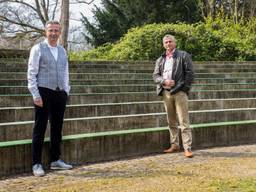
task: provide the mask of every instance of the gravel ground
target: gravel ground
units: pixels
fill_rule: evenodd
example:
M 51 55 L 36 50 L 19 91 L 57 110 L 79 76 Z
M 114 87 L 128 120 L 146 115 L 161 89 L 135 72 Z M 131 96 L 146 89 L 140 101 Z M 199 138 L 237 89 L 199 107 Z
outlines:
M 193 151 L 195 156 L 190 159 L 184 157 L 183 153 L 167 154 L 155 154 L 148 156 L 139 157 L 121 160 L 78 166 L 71 170 L 61 171 L 47 171 L 46 176 L 39 178 L 32 176 L 32 174 L 26 174 L 13 176 L 0 180 L 0 192 L 19 191 L 112 191 L 162 191 L 213 191 L 237 191 L 256 192 L 256 144 L 251 145 L 246 145 L 226 147 L 211 148 Z

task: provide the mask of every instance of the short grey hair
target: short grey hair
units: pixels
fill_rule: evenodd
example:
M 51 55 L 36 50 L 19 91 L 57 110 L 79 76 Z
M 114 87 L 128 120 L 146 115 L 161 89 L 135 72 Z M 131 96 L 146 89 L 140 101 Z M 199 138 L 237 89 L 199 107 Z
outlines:
M 176 43 L 176 40 L 174 36 L 169 34 L 167 34 L 163 37 L 162 41 L 163 39 L 163 44 L 164 42 L 164 41 L 166 38 L 170 38 L 171 39 Z
M 55 20 L 49 20 L 51 21 L 47 21 L 45 25 L 45 30 L 49 24 L 53 24 L 60 25 L 60 22 Z

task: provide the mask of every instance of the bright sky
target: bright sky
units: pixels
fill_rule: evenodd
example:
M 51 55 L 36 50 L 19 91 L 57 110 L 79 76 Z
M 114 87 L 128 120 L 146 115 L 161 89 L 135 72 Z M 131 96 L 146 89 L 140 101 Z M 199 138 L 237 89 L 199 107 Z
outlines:
M 92 18 L 93 15 L 91 11 L 94 6 L 97 5 L 99 7 L 101 4 L 101 0 L 92 0 L 94 1 L 90 4 L 89 5 L 84 3 L 74 4 L 70 4 L 70 15 L 72 20 L 70 22 L 72 26 L 74 25 L 78 25 L 81 23 L 78 21 L 75 20 L 79 20 L 81 17 L 81 12 L 86 16 L 89 18 Z M 32 4 L 34 4 L 34 0 L 25 0 L 25 2 Z M 93 1 L 91 0 L 84 0 L 88 2 Z M 61 2 L 60 0 L 59 2 Z
M 99 8 L 101 5 L 101 0 L 94 0 L 93 3 L 89 4 L 70 4 L 70 29 L 72 30 L 71 28 L 75 28 L 78 30 L 69 34 L 69 39 L 75 42 L 85 42 L 85 40 L 80 38 L 82 37 L 80 36 L 79 36 L 83 30 L 84 29 L 79 27 L 81 27 L 81 21 L 78 20 L 81 19 L 81 13 L 86 16 L 90 20 L 88 21 L 93 21 L 93 15 L 91 11 L 95 6 L 96 4 Z M 92 48 L 90 47 L 92 46 L 86 45 L 81 47 L 79 46 L 84 45 L 84 43 L 80 44 L 80 43 L 78 44 L 73 44 L 74 47 L 70 48 L 73 50 L 84 50 Z M 79 28 L 81 29 L 77 29 L 77 27 Z M 89 1 L 91 0 L 86 0 Z
M 81 12 L 85 15 L 90 18 L 92 18 L 93 15 L 91 11 L 94 7 L 96 4 L 99 8 L 101 1 L 102 0 L 95 0 L 89 5 L 81 3 L 83 4 L 71 4 L 70 7 L 71 23 L 70 21 L 71 25 L 78 25 L 81 23 L 78 21 L 75 20 L 79 20 L 81 18 L 81 14 L 80 14 Z

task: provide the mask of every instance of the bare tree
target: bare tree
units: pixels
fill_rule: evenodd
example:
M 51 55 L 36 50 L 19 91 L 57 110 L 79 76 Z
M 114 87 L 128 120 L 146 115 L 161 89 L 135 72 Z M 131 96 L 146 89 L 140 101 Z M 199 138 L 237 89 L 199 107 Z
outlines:
M 201 9 L 202 17 L 215 17 L 215 9 L 216 11 L 215 3 L 218 1 L 214 0 L 199 0 L 198 2 L 199 6 Z
M 9 33 L 14 34 L 19 33 L 19 38 L 22 34 L 23 38 L 34 40 L 38 39 L 44 35 L 44 27 L 45 23 L 49 20 L 60 20 L 55 18 L 61 17 L 62 33 L 61 40 L 61 44 L 67 49 L 67 43 L 69 27 L 69 5 L 72 3 L 80 3 L 89 4 L 93 2 L 93 0 L 60 0 L 43 0 L 34 0 L 29 2 L 24 0 L 0 0 L 0 23 L 1 29 L 3 33 Z
M 223 17 L 228 17 L 233 19 L 235 23 L 238 23 L 240 19 L 244 18 L 249 19 L 256 16 L 256 0 L 199 0 L 198 2 L 200 7 L 202 11 L 203 17 L 207 17 L 209 16 L 213 18 L 215 18 L 218 12 L 222 13 Z
M 250 17 L 251 18 L 256 16 L 256 0 L 244 0 L 243 11 L 244 14 L 242 15 L 246 15 Z
M 61 7 L 61 17 L 60 22 L 61 20 L 62 31 L 60 39 L 60 44 L 62 44 L 62 45 L 66 50 L 68 46 L 68 44 L 67 40 L 68 40 L 69 23 L 69 1 L 65 0 L 62 0 Z
M 4 33 L 15 33 L 17 32 L 22 33 L 28 37 L 37 38 L 42 36 L 43 32 L 44 26 L 47 20 L 51 19 L 55 19 L 55 13 L 58 6 L 58 0 L 51 1 L 51 5 L 49 1 L 41 0 L 34 0 L 34 2 L 28 3 L 22 0 L 0 0 L 0 21 L 4 24 Z

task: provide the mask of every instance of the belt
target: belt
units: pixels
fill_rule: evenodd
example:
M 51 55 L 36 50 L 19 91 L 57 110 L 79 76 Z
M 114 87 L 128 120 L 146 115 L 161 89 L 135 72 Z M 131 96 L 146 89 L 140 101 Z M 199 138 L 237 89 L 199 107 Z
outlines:
M 63 91 L 65 90 L 58 88 L 60 87 L 56 87 L 55 91 Z

